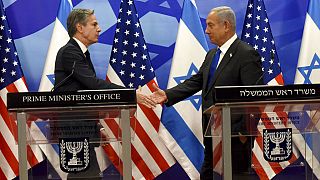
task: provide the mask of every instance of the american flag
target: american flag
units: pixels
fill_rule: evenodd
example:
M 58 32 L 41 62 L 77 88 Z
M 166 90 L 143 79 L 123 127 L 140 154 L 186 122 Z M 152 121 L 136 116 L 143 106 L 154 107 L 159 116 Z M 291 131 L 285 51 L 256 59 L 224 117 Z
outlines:
M 18 147 L 17 142 L 17 126 L 15 121 L 11 119 L 6 107 L 7 101 L 7 96 L 6 96 L 8 92 L 24 92 L 28 91 L 26 85 L 20 62 L 18 56 L 11 34 L 6 15 L 4 9 L 2 1 L 0 3 L 0 8 L 1 12 L 0 17 L 0 55 L 1 65 L 0 82 L 1 94 L 0 105 L 1 109 L 0 128 L 1 132 L 0 137 L 0 179 L 12 179 L 19 175 Z M 32 167 L 42 161 L 43 159 L 40 149 L 36 146 L 27 146 L 28 156 L 28 168 Z
M 133 0 L 123 0 L 121 3 L 118 17 L 110 60 L 107 75 L 107 79 L 114 83 L 130 88 L 138 88 L 140 85 L 142 93 L 147 94 L 151 94 L 153 90 L 152 85 L 153 83 L 157 84 L 156 82 L 154 70 L 151 64 L 147 48 L 140 25 L 138 16 Z M 133 176 L 134 179 L 153 179 L 173 165 L 175 161 L 171 154 L 159 138 L 158 131 L 164 128 L 160 122 L 160 118 L 162 109 L 160 105 L 153 109 L 147 108 L 139 103 L 137 107 L 137 112 L 134 118 L 137 120 L 136 124 L 131 124 L 132 130 L 135 130 L 135 134 L 134 141 L 132 141 L 131 148 Z M 110 143 L 110 145 L 105 146 L 105 150 L 114 164 L 121 172 L 122 166 L 119 160 L 121 147 L 118 143 Z M 115 121 L 108 120 L 106 129 L 114 134 L 116 134 L 119 124 Z
M 278 56 L 276 51 L 275 42 L 272 34 L 263 0 L 249 0 L 243 28 L 242 35 L 241 39 L 251 45 L 254 49 L 258 51 L 260 55 L 263 68 L 262 69 L 264 73 L 264 83 L 271 85 L 284 84 L 279 61 Z
M 276 50 L 275 42 L 272 34 L 267 14 L 263 0 L 249 0 L 246 13 L 245 18 L 241 39 L 251 45 L 254 49 L 258 51 L 261 57 L 262 67 L 263 73 L 264 83 L 270 85 L 283 85 L 284 83 L 280 67 L 278 56 Z M 259 125 L 264 123 L 259 123 L 257 137 L 254 142 L 253 152 L 252 157 L 252 163 L 255 168 L 255 170 L 261 179 L 270 179 L 280 172 L 285 168 L 296 160 L 298 156 L 298 152 L 296 150 L 294 145 L 293 150 L 293 154 L 292 158 L 288 161 L 277 163 L 271 163 L 266 161 L 263 156 L 262 145 L 263 138 L 262 137 L 262 129 L 275 128 L 283 128 L 287 127 L 286 123 L 286 119 L 282 121 L 283 125 Z M 287 113 L 283 112 L 284 107 L 266 106 L 262 111 L 261 117 L 265 118 L 270 116 L 276 116 L 287 117 Z

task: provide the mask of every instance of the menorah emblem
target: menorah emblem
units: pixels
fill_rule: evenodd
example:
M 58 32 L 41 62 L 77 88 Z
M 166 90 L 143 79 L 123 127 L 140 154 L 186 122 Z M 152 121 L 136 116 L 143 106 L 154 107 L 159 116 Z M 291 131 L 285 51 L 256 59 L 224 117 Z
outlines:
M 83 146 L 83 142 L 66 142 L 66 147 L 68 151 L 68 152 L 73 154 L 72 158 L 69 160 L 68 165 L 82 165 L 82 160 L 81 162 L 80 158 L 77 158 L 77 154 L 82 150 Z
M 291 158 L 292 154 L 292 129 L 290 128 L 282 128 L 280 129 L 263 129 L 263 152 L 265 160 L 272 162 L 280 162 L 287 161 Z
M 286 136 L 286 132 L 272 132 L 274 133 L 269 133 L 270 139 L 274 144 L 275 142 L 276 147 L 271 151 L 271 155 L 280 155 L 285 154 L 285 151 L 280 147 L 280 143 L 281 143 L 285 140 Z
M 89 144 L 89 139 L 87 138 L 77 137 L 79 138 L 59 138 L 60 150 L 60 166 L 61 170 L 68 173 L 72 172 L 73 173 L 87 170 L 89 166 L 90 161 Z

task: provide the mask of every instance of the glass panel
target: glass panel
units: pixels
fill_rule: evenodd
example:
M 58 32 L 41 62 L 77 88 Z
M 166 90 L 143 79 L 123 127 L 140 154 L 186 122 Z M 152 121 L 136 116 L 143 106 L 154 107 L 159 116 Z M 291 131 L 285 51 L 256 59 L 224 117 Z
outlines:
M 44 162 L 47 168 L 39 173 L 29 172 L 29 179 L 44 179 L 89 178 L 106 178 L 121 179 L 122 177 L 114 165 L 119 165 L 122 154 L 121 142 L 122 138 L 121 123 L 128 123 L 126 119 L 121 119 L 121 108 L 98 107 L 89 110 L 82 108 L 74 109 L 70 108 L 58 109 L 50 109 L 38 111 L 30 111 L 24 112 L 27 119 L 27 123 L 26 128 L 27 132 L 26 136 L 27 142 L 27 157 L 29 161 L 34 159 L 34 154 L 29 149 L 38 144 L 46 158 Z M 136 112 L 135 108 L 128 109 L 130 113 L 131 135 L 132 140 L 134 140 L 136 120 L 134 116 Z M 17 112 L 10 112 L 11 123 L 17 123 Z M 83 171 L 74 173 L 72 172 L 67 173 L 63 170 L 72 170 L 74 169 L 83 169 Z M 14 125 L 10 127 L 14 130 Z M 11 132 L 18 133 L 17 130 Z
M 221 142 L 223 138 L 222 134 L 223 120 L 222 108 L 230 108 L 231 124 L 231 136 L 233 178 L 259 177 L 256 174 L 267 175 L 266 177 L 270 178 L 272 174 L 280 174 L 276 177 L 299 179 L 312 179 L 312 168 L 320 165 L 317 159 L 320 159 L 320 135 L 319 131 L 320 125 L 320 103 L 311 101 L 302 103 L 296 102 L 287 103 L 268 102 L 248 103 L 235 103 L 221 104 L 211 108 L 206 113 L 211 114 L 209 123 L 204 134 L 206 138 L 212 138 L 214 149 Z M 220 168 L 221 173 L 215 168 L 214 179 L 223 179 L 223 163 Z M 222 157 L 223 148 L 218 156 Z M 245 162 L 249 162 L 248 168 L 242 169 L 247 166 Z M 217 148 L 212 150 L 217 153 Z M 220 157 L 214 157 L 215 161 Z M 319 158 L 314 157 L 319 155 Z

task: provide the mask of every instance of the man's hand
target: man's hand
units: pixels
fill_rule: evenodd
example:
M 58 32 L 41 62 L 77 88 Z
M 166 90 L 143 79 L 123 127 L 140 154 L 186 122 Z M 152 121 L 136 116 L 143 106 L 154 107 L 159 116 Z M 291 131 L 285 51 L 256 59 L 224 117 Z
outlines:
M 144 105 L 149 108 L 155 108 L 157 104 L 153 99 L 146 95 L 142 94 L 140 87 L 137 91 L 136 89 L 136 92 L 137 102 Z
M 167 99 L 166 93 L 161 89 L 154 84 L 153 83 L 153 87 L 155 90 L 150 96 L 153 101 L 159 104 L 160 104 L 166 101 Z

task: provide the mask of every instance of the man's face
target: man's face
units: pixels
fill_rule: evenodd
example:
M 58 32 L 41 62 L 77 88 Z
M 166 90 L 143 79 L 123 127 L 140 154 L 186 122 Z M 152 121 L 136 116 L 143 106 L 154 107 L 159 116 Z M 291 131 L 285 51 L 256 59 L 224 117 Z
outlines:
M 83 39 L 86 42 L 82 42 L 87 46 L 88 46 L 94 43 L 98 42 L 99 32 L 101 32 L 101 30 L 96 19 L 96 16 L 94 15 L 90 15 L 92 16 L 88 16 L 87 20 L 88 20 L 86 25 L 81 25 L 80 23 L 81 29 L 81 35 Z
M 223 45 L 223 44 L 225 41 L 226 27 L 224 22 L 220 21 L 218 17 L 215 12 L 211 12 L 207 17 L 206 22 L 206 28 L 205 33 L 208 34 L 209 37 L 211 42 L 212 43 L 219 46 Z

